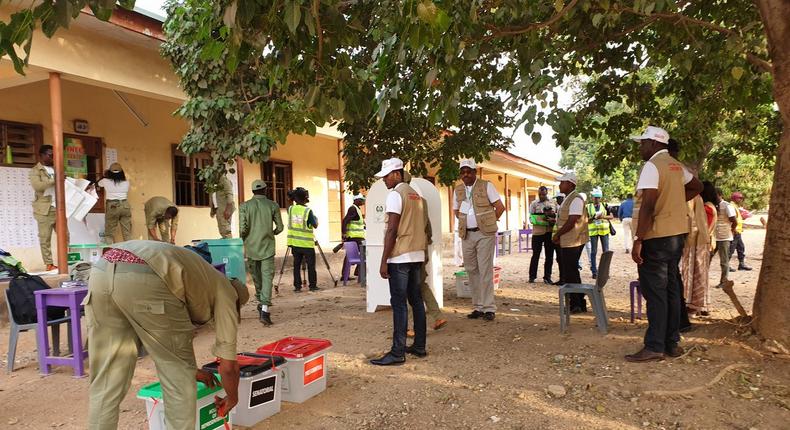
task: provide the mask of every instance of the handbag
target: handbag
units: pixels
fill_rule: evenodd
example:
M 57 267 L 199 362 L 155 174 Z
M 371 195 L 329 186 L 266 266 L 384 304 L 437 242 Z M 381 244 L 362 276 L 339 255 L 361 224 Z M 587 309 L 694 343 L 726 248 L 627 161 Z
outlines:
M 611 222 L 609 222 L 610 235 L 613 236 L 617 235 L 616 234 L 616 231 Z

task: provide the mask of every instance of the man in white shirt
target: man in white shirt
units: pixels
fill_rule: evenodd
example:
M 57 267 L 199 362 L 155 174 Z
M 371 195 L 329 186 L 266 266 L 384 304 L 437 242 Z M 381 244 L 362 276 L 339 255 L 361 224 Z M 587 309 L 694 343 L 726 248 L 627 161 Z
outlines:
M 588 229 L 587 214 L 584 208 L 585 194 L 576 192 L 576 185 L 577 179 L 575 173 L 568 172 L 558 178 L 560 191 L 567 195 L 558 211 L 557 220 L 557 230 L 551 239 L 560 251 L 560 283 L 581 283 L 579 264 L 581 253 L 588 241 Z M 584 294 L 574 293 L 570 295 L 570 313 L 576 313 L 587 312 Z
M 718 201 L 717 206 L 717 216 L 714 230 L 716 242 L 716 249 L 711 255 L 711 261 L 718 253 L 720 260 L 720 264 L 721 270 L 720 281 L 716 288 L 722 288 L 728 281 L 729 266 L 730 254 L 729 250 L 737 229 L 737 218 L 735 208 L 724 199 L 721 188 L 717 188 L 716 191 Z
M 649 324 L 644 337 L 644 346 L 639 352 L 625 356 L 626 361 L 639 362 L 662 360 L 665 356 L 680 357 L 684 350 L 677 344 L 680 340 L 679 330 L 681 317 L 682 282 L 680 278 L 679 265 L 689 227 L 687 202 L 702 191 L 702 184 L 677 160 L 668 153 L 669 135 L 663 128 L 649 126 L 642 135 L 632 138 L 640 144 L 640 153 L 645 162 L 638 180 L 633 219 L 635 233 L 631 257 L 638 266 L 640 289 L 647 302 L 647 315 Z
M 505 209 L 500 197 L 492 183 L 476 177 L 476 164 L 474 160 L 467 159 L 460 161 L 460 173 L 462 184 L 457 185 L 454 192 L 454 211 L 458 221 L 458 233 L 462 240 L 464 268 L 468 276 L 472 293 L 473 311 L 467 316 L 471 319 L 482 318 L 487 321 L 494 321 L 496 309 L 494 298 L 493 271 L 494 253 L 496 243 L 497 221 Z
M 384 180 L 385 184 L 390 191 L 386 198 L 385 209 L 387 220 L 382 258 L 379 271 L 382 278 L 389 280 L 390 298 L 393 315 L 393 337 L 391 350 L 381 358 L 370 360 L 370 364 L 383 366 L 404 364 L 406 353 L 419 357 L 427 357 L 426 344 L 426 314 L 421 292 L 422 279 L 421 275 L 427 249 L 430 226 L 425 201 L 408 183 L 404 182 L 404 167 L 401 159 L 391 158 L 382 162 L 382 169 L 376 175 Z M 412 346 L 406 346 L 406 336 L 408 325 L 408 314 L 407 301 L 412 308 L 415 337 Z

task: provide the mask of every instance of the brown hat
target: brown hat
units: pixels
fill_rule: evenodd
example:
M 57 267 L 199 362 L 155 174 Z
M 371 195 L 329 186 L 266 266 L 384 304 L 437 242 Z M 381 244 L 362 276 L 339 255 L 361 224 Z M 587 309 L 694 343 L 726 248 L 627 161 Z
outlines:
M 239 304 L 243 306 L 244 304 L 248 302 L 250 297 L 249 292 L 245 284 L 233 277 L 230 281 L 231 284 L 234 288 L 236 290 L 239 301 Z
M 115 162 L 111 164 L 109 168 L 109 171 L 113 173 L 119 173 L 123 170 L 120 164 L 116 162 Z

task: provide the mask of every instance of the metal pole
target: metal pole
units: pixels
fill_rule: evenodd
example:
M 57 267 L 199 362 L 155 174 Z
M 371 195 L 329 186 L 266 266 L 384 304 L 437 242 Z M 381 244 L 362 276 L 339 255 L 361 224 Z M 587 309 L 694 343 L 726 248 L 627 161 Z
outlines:
M 55 225 L 57 241 L 57 258 L 59 274 L 68 274 L 67 250 L 68 242 L 65 196 L 64 146 L 63 137 L 61 78 L 60 73 L 50 72 L 49 77 L 51 124 L 53 139 L 53 149 L 55 177 L 56 221 Z

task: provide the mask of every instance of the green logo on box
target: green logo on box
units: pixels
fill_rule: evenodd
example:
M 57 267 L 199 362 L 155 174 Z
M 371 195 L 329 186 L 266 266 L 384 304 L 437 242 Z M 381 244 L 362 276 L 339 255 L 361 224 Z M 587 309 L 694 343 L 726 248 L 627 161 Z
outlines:
M 199 426 L 200 430 L 211 430 L 218 429 L 222 428 L 226 418 L 219 416 L 217 409 L 213 402 L 201 408 L 199 412 Z
M 67 253 L 67 260 L 69 264 L 81 261 L 81 254 L 78 252 Z

